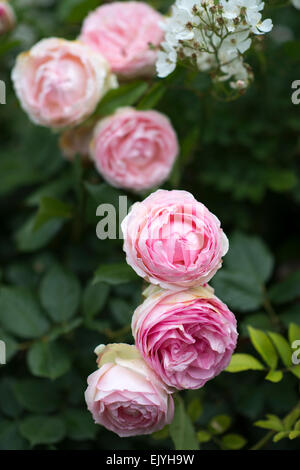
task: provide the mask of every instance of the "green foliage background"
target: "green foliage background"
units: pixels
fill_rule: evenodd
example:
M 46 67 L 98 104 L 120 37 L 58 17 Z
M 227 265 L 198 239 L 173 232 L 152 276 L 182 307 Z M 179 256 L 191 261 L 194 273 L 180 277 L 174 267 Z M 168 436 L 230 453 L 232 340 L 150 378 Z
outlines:
M 0 39 L 0 78 L 7 83 L 7 105 L 0 105 L 0 170 L 1 220 L 0 243 L 1 271 L 0 304 L 0 338 L 6 341 L 8 348 L 8 363 L 0 368 L 0 449 L 167 449 L 171 448 L 234 449 L 244 448 L 299 449 L 299 368 L 290 365 L 291 341 L 300 337 L 299 285 L 300 281 L 299 207 L 300 201 L 300 107 L 291 103 L 291 83 L 300 78 L 300 12 L 291 6 L 280 8 L 278 2 L 267 2 L 265 13 L 280 28 L 254 46 L 247 60 L 254 67 L 255 81 L 245 95 L 232 103 L 213 98 L 210 80 L 206 75 L 179 68 L 172 76 L 156 85 L 138 82 L 108 98 L 98 110 L 99 114 L 107 112 L 117 104 L 136 104 L 140 107 L 154 106 L 170 117 L 180 138 L 181 153 L 173 173 L 164 187 L 184 189 L 191 192 L 219 217 L 231 243 L 230 251 L 213 282 L 217 294 L 237 315 L 240 334 L 237 353 L 253 356 L 236 356 L 233 370 L 245 370 L 238 373 L 225 372 L 198 391 L 181 393 L 176 400 L 175 420 L 170 428 L 151 436 L 122 439 L 92 423 L 83 398 L 87 377 L 96 367 L 93 350 L 99 343 L 131 341 L 130 322 L 133 310 L 141 301 L 142 283 L 126 265 L 121 241 L 99 241 L 96 236 L 96 206 L 104 202 L 112 202 L 117 206 L 118 196 L 126 194 L 106 185 L 93 169 L 82 167 L 79 158 L 73 165 L 64 160 L 58 147 L 58 136 L 45 129 L 32 125 L 21 109 L 13 92 L 9 77 L 16 55 L 43 37 L 58 36 L 75 39 L 85 14 L 101 3 L 97 0 L 13 0 L 20 24 L 14 32 Z M 170 2 L 155 0 L 151 4 L 166 13 Z M 139 198 L 130 194 L 131 202 Z M 266 332 L 277 332 L 277 337 Z

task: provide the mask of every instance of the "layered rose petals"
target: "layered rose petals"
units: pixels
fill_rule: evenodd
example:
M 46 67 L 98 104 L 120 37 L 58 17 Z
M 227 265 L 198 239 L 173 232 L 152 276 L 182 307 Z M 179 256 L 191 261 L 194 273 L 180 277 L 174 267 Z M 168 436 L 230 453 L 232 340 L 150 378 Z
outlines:
M 151 188 L 160 184 L 168 177 L 178 152 L 178 143 L 176 134 L 168 118 L 159 112 L 153 111 L 140 111 L 130 108 L 124 108 L 118 110 L 115 114 L 99 122 L 94 131 L 94 136 L 91 146 L 91 155 L 99 172 L 111 185 L 138 192 Z
M 217 298 L 210 287 L 201 287 L 175 292 L 163 290 L 157 287 L 151 286 L 149 294 L 143 304 L 136 309 L 132 321 L 132 329 L 137 347 L 147 363 L 161 378 L 168 385 L 177 389 L 198 389 L 225 369 L 229 363 L 237 341 L 236 318 L 224 303 Z
M 152 433 L 161 429 L 172 421 L 174 410 L 174 403 L 169 391 L 152 370 L 145 363 L 134 346 L 125 345 L 114 345 L 122 347 L 122 354 L 117 353 L 112 355 L 104 363 L 100 363 L 100 368 L 88 377 L 88 387 L 85 394 L 86 402 L 95 422 L 104 426 L 121 437 L 125 437 Z
M 188 192 L 175 190 L 171 191 L 159 190 L 153 193 L 142 202 L 134 204 L 130 212 L 123 221 L 122 226 L 127 263 L 141 276 L 153 284 L 158 284 L 162 287 L 175 290 L 181 287 L 191 287 L 208 282 L 221 266 L 223 257 L 228 250 L 228 240 L 220 226 L 220 221 L 203 204 L 199 202 Z
M 77 124 L 85 119 L 93 112 L 102 96 L 112 87 L 116 86 L 116 78 L 110 74 L 109 67 L 105 59 L 98 53 L 93 52 L 89 47 L 83 44 L 56 38 L 48 38 L 39 42 L 29 51 L 18 56 L 17 61 L 12 73 L 12 78 L 16 92 L 22 106 L 32 120 L 37 124 L 53 128 L 60 128 Z
M 160 25 L 163 19 L 161 15 L 144 2 L 114 2 L 110 4 L 101 6 L 87 16 L 83 24 L 80 40 L 91 46 L 94 50 L 99 51 L 107 60 L 111 66 L 113 72 L 119 76 L 125 78 L 150 75 L 154 74 L 157 54 L 155 47 L 159 46 L 163 38 L 163 32 Z

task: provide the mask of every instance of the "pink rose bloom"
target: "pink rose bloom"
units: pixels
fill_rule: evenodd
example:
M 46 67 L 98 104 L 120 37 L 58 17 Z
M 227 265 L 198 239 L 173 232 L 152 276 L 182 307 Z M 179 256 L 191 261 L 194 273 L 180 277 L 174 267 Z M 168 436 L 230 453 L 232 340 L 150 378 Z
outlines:
M 153 193 L 142 202 L 135 203 L 121 224 L 124 237 L 124 250 L 127 256 L 127 263 L 135 270 L 137 274 L 154 284 L 158 284 L 162 287 L 175 290 L 181 287 L 191 287 L 207 283 L 221 266 L 223 256 L 228 252 L 228 240 L 220 226 L 220 221 L 201 203 L 196 200 L 190 192 L 175 190 L 171 191 L 159 190 Z
M 14 13 L 13 9 L 10 5 L 10 4 L 5 1 L 0 1 L 0 35 L 4 34 L 12 30 L 15 25 L 16 21 L 15 13 Z
M 85 397 L 89 411 L 92 413 L 95 423 L 100 424 L 122 437 L 132 436 L 152 433 L 161 429 L 172 421 L 174 412 L 174 404 L 170 392 L 151 369 L 145 363 L 135 347 L 123 344 L 96 347 L 95 353 L 100 354 L 98 361 L 100 368 L 88 377 L 88 387 L 85 393 Z
M 91 46 L 105 57 L 111 66 L 113 72 L 122 77 L 127 78 L 150 75 L 154 74 L 157 52 L 152 48 L 159 46 L 163 38 L 164 34 L 159 24 L 164 20 L 162 16 L 148 5 L 142 2 L 136 2 L 114 2 L 110 4 L 101 6 L 89 14 L 85 20 L 81 31 L 80 40 Z
M 229 363 L 237 342 L 236 320 L 225 304 L 216 297 L 209 286 L 194 288 L 177 292 L 162 290 L 157 287 L 151 286 L 148 290 L 148 296 L 142 305 L 137 308 L 132 319 L 132 329 L 138 350 L 147 362 L 166 384 L 177 389 L 198 389 L 225 369 Z
M 142 191 L 158 185 L 167 179 L 178 153 L 178 143 L 176 134 L 168 118 L 159 112 L 153 111 L 140 111 L 130 108 L 123 108 L 111 116 L 102 120 L 95 128 L 93 141 L 91 147 L 91 155 L 99 172 L 111 185 L 135 191 Z
M 116 86 L 116 79 L 110 73 L 108 64 L 100 54 L 94 52 L 87 46 L 78 42 L 74 42 L 56 38 L 49 38 L 39 42 L 29 51 L 18 56 L 17 61 L 12 73 L 12 77 L 17 95 L 23 107 L 34 123 L 53 128 L 60 128 L 77 124 L 87 118 L 95 109 L 99 101 L 109 88 Z

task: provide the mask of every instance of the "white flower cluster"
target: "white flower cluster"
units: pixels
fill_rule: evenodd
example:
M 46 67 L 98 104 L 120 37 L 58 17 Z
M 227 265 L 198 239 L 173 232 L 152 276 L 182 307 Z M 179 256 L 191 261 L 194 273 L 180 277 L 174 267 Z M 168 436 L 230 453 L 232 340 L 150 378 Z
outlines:
M 246 89 L 252 78 L 251 68 L 243 61 L 243 53 L 251 47 L 251 34 L 260 35 L 270 31 L 273 27 L 271 19 L 262 20 L 261 12 L 265 4 L 259 0 L 177 0 L 173 6 L 171 15 L 164 24 L 165 38 L 158 55 L 157 64 L 158 77 L 165 77 L 175 70 L 178 60 L 189 60 L 198 67 L 199 71 L 210 71 L 216 81 L 223 81 L 230 80 L 230 87 L 236 89 Z

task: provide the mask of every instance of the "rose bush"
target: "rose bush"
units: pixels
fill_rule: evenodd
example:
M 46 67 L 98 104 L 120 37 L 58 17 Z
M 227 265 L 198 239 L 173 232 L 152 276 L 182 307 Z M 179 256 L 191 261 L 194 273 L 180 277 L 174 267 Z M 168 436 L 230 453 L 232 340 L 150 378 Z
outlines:
M 130 108 L 120 108 L 115 114 L 102 120 L 96 125 L 91 146 L 91 156 L 99 172 L 108 182 L 114 186 L 132 190 L 136 192 L 146 190 L 164 182 L 169 175 L 178 152 L 178 143 L 176 134 L 168 118 L 157 111 L 140 111 Z

